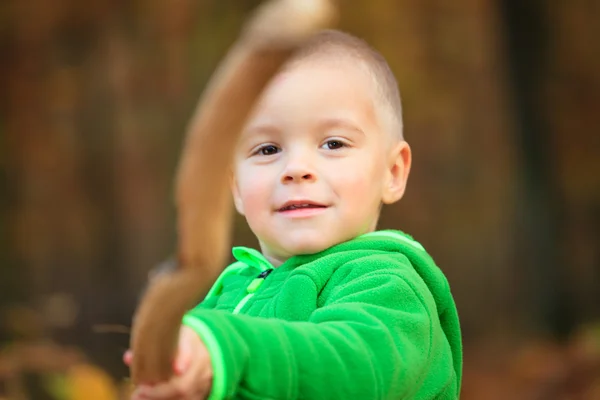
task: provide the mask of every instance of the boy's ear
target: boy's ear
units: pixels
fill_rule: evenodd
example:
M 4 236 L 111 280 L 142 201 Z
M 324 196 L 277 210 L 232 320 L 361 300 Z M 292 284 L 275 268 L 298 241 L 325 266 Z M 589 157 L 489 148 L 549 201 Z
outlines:
M 230 186 L 234 203 L 236 210 L 242 215 L 244 215 L 243 206 L 237 185 L 237 182 L 234 174 L 233 171 L 230 171 Z
M 412 160 L 410 147 L 407 142 L 402 140 L 394 146 L 390 154 L 390 162 L 388 165 L 387 178 L 387 182 L 384 182 L 382 201 L 385 204 L 391 204 L 401 199 L 405 191 L 406 186 L 410 170 Z

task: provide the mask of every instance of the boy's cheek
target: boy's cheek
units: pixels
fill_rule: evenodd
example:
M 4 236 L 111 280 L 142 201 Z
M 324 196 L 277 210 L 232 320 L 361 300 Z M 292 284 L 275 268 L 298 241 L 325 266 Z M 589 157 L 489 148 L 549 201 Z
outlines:
M 259 171 L 254 171 L 255 173 L 250 169 L 239 173 L 236 177 L 236 184 L 232 189 L 235 200 L 241 202 L 246 212 L 252 203 L 259 201 L 262 192 L 266 190 L 264 183 L 264 179 L 262 179 Z
M 236 201 L 236 206 L 237 210 L 248 218 L 252 218 L 268 209 L 270 203 L 266 188 L 261 188 L 261 186 L 252 187 L 244 188 L 240 190 L 238 199 Z

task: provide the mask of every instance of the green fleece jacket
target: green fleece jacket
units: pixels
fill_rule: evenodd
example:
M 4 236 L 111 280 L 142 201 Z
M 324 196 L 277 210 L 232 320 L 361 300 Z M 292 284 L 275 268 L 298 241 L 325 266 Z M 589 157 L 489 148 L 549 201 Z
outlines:
M 457 312 L 446 278 L 421 245 L 409 236 L 397 231 L 376 231 L 327 249 L 317 254 L 293 256 L 275 270 L 257 250 L 240 247 L 233 248 L 233 255 L 238 261 L 226 268 L 202 303 L 185 315 L 183 322 L 199 334 L 209 351 L 214 373 L 211 399 L 458 399 L 462 369 L 462 343 Z

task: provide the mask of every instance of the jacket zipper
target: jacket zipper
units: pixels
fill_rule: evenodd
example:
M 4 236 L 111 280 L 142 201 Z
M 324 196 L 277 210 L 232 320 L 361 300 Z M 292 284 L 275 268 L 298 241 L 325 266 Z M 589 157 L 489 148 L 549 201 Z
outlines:
M 248 285 L 246 289 L 247 293 L 238 304 L 235 308 L 232 313 L 237 315 L 240 311 L 253 296 L 258 289 L 264 282 L 266 278 L 274 269 L 270 268 L 260 273 L 257 278 L 256 278 Z

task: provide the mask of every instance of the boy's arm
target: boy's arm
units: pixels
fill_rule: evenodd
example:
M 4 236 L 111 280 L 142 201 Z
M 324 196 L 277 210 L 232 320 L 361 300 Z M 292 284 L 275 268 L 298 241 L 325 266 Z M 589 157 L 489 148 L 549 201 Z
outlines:
M 365 264 L 357 262 L 348 278 L 328 298 L 325 305 L 313 312 L 308 322 L 293 322 L 231 314 L 219 311 L 196 309 L 185 317 L 184 323 L 195 329 L 207 346 L 213 363 L 214 377 L 211 399 L 229 398 L 235 395 L 241 398 L 256 399 L 260 398 L 283 399 L 303 398 L 318 399 L 347 398 L 416 398 L 432 368 L 439 369 L 431 395 L 449 385 L 455 384 L 450 347 L 440 326 L 434 302 L 425 284 L 414 274 L 403 274 L 401 268 L 389 269 L 389 259 L 386 265 L 367 265 L 370 272 L 360 273 Z

